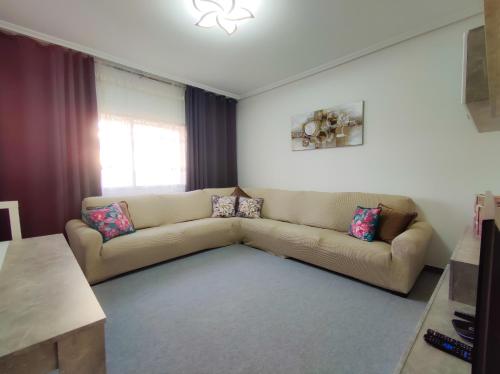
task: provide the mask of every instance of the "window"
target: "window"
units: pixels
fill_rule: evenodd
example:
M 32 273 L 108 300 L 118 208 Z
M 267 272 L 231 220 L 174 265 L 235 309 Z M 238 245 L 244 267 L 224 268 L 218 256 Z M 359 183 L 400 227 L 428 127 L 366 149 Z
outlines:
M 96 67 L 96 76 L 99 110 L 99 132 L 103 195 L 107 196 L 149 193 L 181 192 L 185 190 L 185 178 L 186 131 L 184 117 L 184 88 L 171 85 L 117 69 L 98 63 Z
M 131 118 L 101 114 L 99 122 L 99 134 L 101 150 L 102 179 L 103 195 L 122 195 L 146 192 L 181 192 L 185 190 L 185 126 L 153 122 Z

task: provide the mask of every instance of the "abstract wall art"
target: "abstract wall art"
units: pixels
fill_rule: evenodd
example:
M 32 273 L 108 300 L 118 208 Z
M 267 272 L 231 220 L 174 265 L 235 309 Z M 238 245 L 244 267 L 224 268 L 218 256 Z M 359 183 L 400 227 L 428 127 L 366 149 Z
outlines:
M 291 120 L 291 138 L 293 151 L 354 146 L 363 144 L 364 114 L 364 101 L 353 103 L 333 106 L 327 109 L 323 109 L 293 116 Z

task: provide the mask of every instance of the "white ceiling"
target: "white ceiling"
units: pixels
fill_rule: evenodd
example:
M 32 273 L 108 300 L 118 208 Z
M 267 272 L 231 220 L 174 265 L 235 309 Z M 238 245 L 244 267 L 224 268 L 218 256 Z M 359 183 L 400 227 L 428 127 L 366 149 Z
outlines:
M 259 0 L 255 19 L 246 22 L 230 37 L 219 29 L 204 29 L 194 26 L 196 20 L 191 10 L 191 0 L 0 0 L 0 26 L 72 47 L 167 78 L 213 90 L 235 97 L 245 97 L 275 86 L 313 73 L 388 45 L 482 12 L 482 0 Z M 258 0 L 239 0 L 245 2 Z

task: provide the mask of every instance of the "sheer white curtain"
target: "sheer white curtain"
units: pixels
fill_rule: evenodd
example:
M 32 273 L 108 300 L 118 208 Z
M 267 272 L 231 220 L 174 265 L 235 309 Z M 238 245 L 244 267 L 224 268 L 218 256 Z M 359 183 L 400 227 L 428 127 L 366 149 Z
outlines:
M 101 63 L 96 63 L 96 80 L 99 117 L 99 132 L 101 159 L 103 196 L 149 193 L 180 192 L 185 190 L 186 171 L 185 173 L 186 136 L 184 94 L 185 88 L 157 81 L 132 73 L 120 70 Z

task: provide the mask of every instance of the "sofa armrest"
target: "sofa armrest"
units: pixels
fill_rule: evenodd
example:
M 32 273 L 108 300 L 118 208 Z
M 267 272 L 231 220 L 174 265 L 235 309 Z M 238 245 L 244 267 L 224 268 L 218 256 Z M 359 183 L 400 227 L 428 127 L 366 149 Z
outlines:
M 408 229 L 399 235 L 392 241 L 391 252 L 393 257 L 410 257 L 421 254 L 425 254 L 427 247 L 433 233 L 432 227 L 427 222 L 417 221 L 411 225 Z
M 427 222 L 417 221 L 411 225 L 408 229 L 396 237 L 392 242 L 391 248 L 392 262 L 392 288 L 398 291 L 406 294 L 410 291 L 416 279 L 423 268 L 428 245 L 431 239 L 433 231 L 432 227 Z
M 91 228 L 81 220 L 77 219 L 74 219 L 67 222 L 66 226 L 66 230 L 71 248 L 77 260 L 85 275 L 87 275 L 87 264 L 91 258 L 99 256 L 103 243 L 102 235 L 97 231 Z

